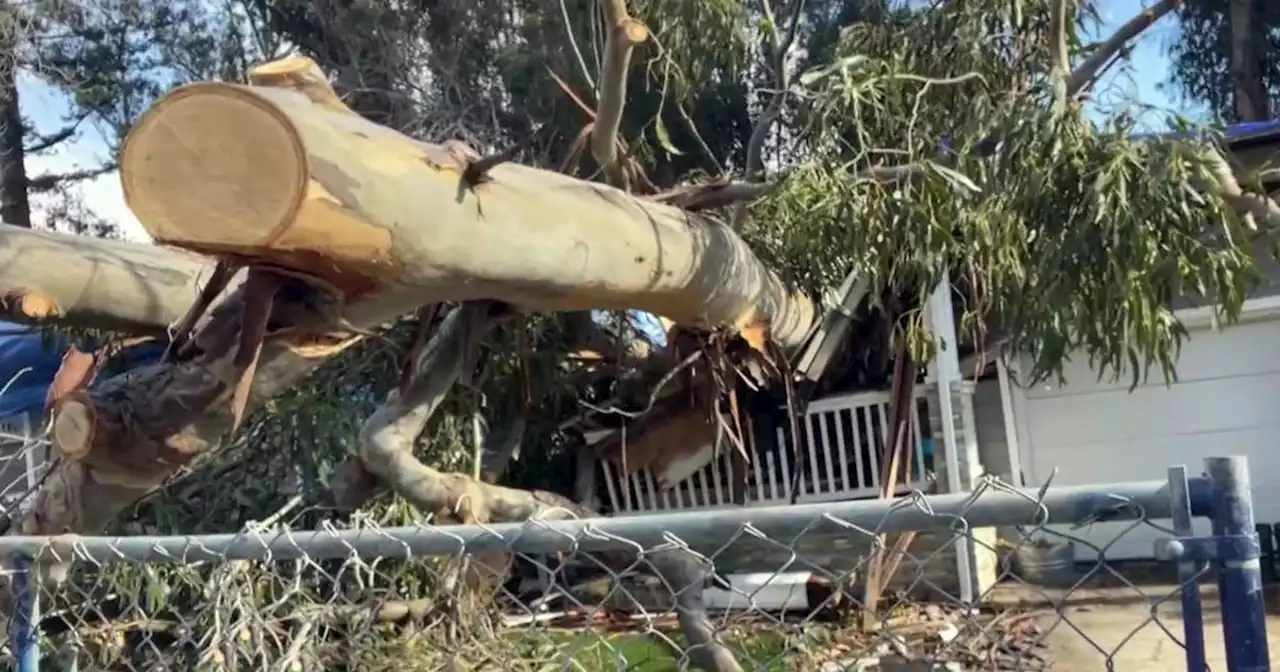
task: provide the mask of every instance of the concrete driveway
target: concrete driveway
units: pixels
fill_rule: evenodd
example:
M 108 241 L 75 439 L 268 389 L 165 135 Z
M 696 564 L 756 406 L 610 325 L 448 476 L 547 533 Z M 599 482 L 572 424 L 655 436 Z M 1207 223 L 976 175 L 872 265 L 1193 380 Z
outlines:
M 1063 616 L 1050 612 L 1039 620 L 1046 633 L 1044 641 L 1048 646 L 1048 659 L 1054 672 L 1096 671 L 1108 669 L 1107 661 L 1116 672 L 1168 672 L 1187 669 L 1185 652 L 1180 643 L 1185 637 L 1180 605 L 1175 601 L 1162 603 L 1157 607 L 1153 621 L 1151 608 L 1141 603 L 1101 600 L 1091 604 L 1085 599 L 1072 599 Z M 1206 657 L 1209 668 L 1215 672 L 1226 670 L 1219 604 L 1213 591 L 1205 590 L 1202 598 L 1205 624 Z M 1272 659 L 1280 657 L 1280 616 L 1269 616 L 1268 637 Z M 1166 590 L 1142 589 L 1146 595 L 1164 595 L 1173 592 L 1171 586 Z

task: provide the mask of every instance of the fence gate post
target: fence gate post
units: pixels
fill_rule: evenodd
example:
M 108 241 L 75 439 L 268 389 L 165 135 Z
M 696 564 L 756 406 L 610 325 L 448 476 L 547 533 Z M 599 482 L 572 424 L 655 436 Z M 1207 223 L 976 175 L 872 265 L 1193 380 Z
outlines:
M 40 658 L 37 620 L 39 585 L 34 574 L 34 563 L 30 557 L 22 553 L 17 553 L 12 556 L 12 579 L 11 584 L 14 612 L 11 617 L 9 625 L 9 640 L 16 672 L 38 672 Z
M 1219 595 L 1228 672 L 1262 672 L 1270 670 L 1260 559 L 1260 548 L 1255 528 L 1247 457 L 1207 458 L 1205 465 L 1211 488 L 1212 533 L 1216 540 L 1215 566 L 1219 574 Z
M 1188 672 L 1203 672 L 1207 670 L 1204 626 L 1200 588 L 1198 578 L 1206 563 L 1187 557 L 1179 557 L 1178 570 L 1185 643 L 1185 653 Z M 1193 536 L 1191 497 L 1186 466 L 1169 467 L 1168 476 L 1172 523 L 1172 528 L 1177 538 L 1187 539 Z

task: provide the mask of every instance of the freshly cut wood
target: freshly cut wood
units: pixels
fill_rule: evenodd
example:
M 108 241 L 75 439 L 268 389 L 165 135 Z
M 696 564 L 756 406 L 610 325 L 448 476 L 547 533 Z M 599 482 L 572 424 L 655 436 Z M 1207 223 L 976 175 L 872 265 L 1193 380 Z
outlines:
M 268 87 L 207 82 L 184 86 L 157 102 L 137 123 L 125 143 L 121 163 L 126 201 L 155 240 L 204 253 L 255 260 L 312 274 L 336 286 L 347 299 L 395 286 L 416 289 L 422 301 L 495 299 L 539 310 L 637 309 L 658 313 L 684 325 L 741 327 L 765 324 L 783 347 L 799 345 L 815 320 L 816 308 L 806 297 L 789 291 L 729 226 L 711 218 L 631 196 L 620 190 L 551 172 L 513 164 L 497 165 L 470 182 L 463 173 L 479 158 L 461 146 L 426 144 L 347 112 L 309 59 L 296 58 L 259 68 L 252 78 Z

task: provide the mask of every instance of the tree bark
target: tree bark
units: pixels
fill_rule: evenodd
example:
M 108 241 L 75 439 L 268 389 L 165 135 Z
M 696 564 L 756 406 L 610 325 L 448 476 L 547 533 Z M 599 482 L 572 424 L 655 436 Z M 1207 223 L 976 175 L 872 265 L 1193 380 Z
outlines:
M 200 282 L 213 271 L 208 259 L 172 248 L 28 230 L 0 224 L 0 304 L 5 318 L 26 323 L 66 323 L 78 326 L 148 335 L 163 335 L 169 326 L 179 320 L 198 294 Z
M 88 392 L 65 397 L 54 410 L 53 446 L 64 458 L 9 534 L 51 535 L 99 530 L 127 506 L 209 453 L 235 426 L 231 401 L 245 347 L 262 348 L 249 392 L 249 409 L 295 384 L 320 362 L 351 342 L 351 328 L 370 328 L 435 300 L 487 297 L 541 309 L 642 308 L 691 325 L 744 327 L 768 323 L 784 346 L 800 344 L 816 311 L 806 298 L 791 294 L 727 226 L 668 206 L 641 202 L 616 190 L 520 166 L 498 166 L 472 186 L 461 181 L 472 159 L 450 148 L 420 143 L 347 113 L 308 60 L 300 70 L 259 70 L 259 83 L 272 79 L 278 88 L 201 84 L 182 89 L 160 103 L 138 123 L 126 144 L 123 168 L 127 200 L 157 240 L 249 265 L 289 289 L 253 297 L 257 283 L 244 283 L 228 292 L 192 333 L 192 351 L 112 379 Z M 425 375 L 374 413 L 361 433 L 360 457 L 365 469 L 415 504 L 466 523 L 590 514 L 588 509 L 557 495 L 491 486 L 460 474 L 442 474 L 416 461 L 409 450 L 433 408 L 472 359 L 467 354 L 493 317 L 490 304 L 471 302 L 456 310 L 422 358 Z M 71 254 L 81 245 L 103 257 L 110 280 L 36 287 L 51 316 L 93 315 L 109 303 L 132 316 L 119 324 L 169 325 L 186 313 L 205 263 L 192 259 L 189 268 L 167 277 L 165 299 L 156 302 L 129 271 L 154 255 L 172 270 L 186 264 L 162 248 L 45 236 L 23 237 L 11 231 L 7 237 Z M 670 567 L 656 569 L 675 589 L 691 644 L 712 631 L 700 604 L 704 576 L 681 551 L 661 551 Z M 698 653 L 712 670 L 739 670 L 722 646 L 708 640 Z M 262 343 L 247 342 L 246 332 L 267 329 Z M 328 309 L 332 298 L 341 300 L 340 322 Z M 66 572 L 64 564 L 44 573 L 54 580 Z M 129 305 L 128 309 L 108 296 L 121 291 Z M 31 277 L 50 278 L 49 267 Z
M 454 146 L 425 144 L 346 112 L 308 59 L 294 59 L 266 66 L 276 80 L 289 79 L 280 72 L 300 72 L 290 89 L 205 82 L 184 87 L 164 98 L 139 120 L 126 142 L 121 163 L 126 199 L 154 239 L 199 252 L 240 257 L 310 273 L 336 286 L 348 300 L 392 287 L 413 288 L 423 302 L 494 299 L 538 310 L 640 309 L 692 326 L 748 326 L 765 322 L 783 347 L 797 346 L 809 332 L 817 311 L 808 298 L 790 292 L 729 227 L 710 218 L 630 196 L 617 189 L 522 165 L 497 165 L 469 185 L 464 174 L 477 159 Z
M 1230 0 L 1228 22 L 1230 33 L 1230 64 L 1235 95 L 1235 114 L 1238 122 L 1266 121 L 1269 117 L 1269 97 L 1261 66 L 1264 60 L 1261 50 L 1263 46 L 1259 36 L 1261 30 L 1255 14 L 1255 0 Z
M 13 225 L 28 228 L 32 227 L 28 188 L 28 176 L 25 161 L 25 126 L 22 118 L 17 81 L 17 68 L 12 62 L 17 52 L 16 46 L 17 35 L 8 35 L 0 42 L 4 47 L 5 63 L 0 65 L 0 221 Z M 0 10 L 0 16 L 10 19 L 5 32 L 17 31 L 11 9 Z

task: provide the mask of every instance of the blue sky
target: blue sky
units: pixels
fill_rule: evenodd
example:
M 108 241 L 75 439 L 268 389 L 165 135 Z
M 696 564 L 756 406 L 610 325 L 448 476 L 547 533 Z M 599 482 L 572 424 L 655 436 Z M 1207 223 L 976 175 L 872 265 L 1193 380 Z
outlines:
M 33 176 L 49 173 L 63 173 L 100 166 L 111 158 L 103 134 L 86 122 L 81 128 L 74 141 L 64 142 L 53 151 L 26 157 L 28 173 Z M 117 171 L 80 184 L 78 189 L 86 204 L 98 214 L 119 224 L 128 237 L 140 240 L 147 240 L 145 233 L 125 204 Z M 65 126 L 65 118 L 69 109 L 66 99 L 58 91 L 23 73 L 19 81 L 19 95 L 25 116 L 42 133 L 51 133 Z M 40 200 L 36 198 L 33 202 L 33 218 L 39 220 L 41 216 Z
M 1139 37 L 1132 55 L 1133 72 L 1123 74 L 1118 68 L 1109 73 L 1097 86 L 1098 105 L 1119 105 L 1136 100 L 1148 105 L 1174 110 L 1193 117 L 1203 114 L 1202 110 L 1181 103 L 1160 90 L 1160 84 L 1168 79 L 1168 60 L 1164 55 L 1165 46 L 1178 35 L 1176 21 L 1171 17 L 1166 17 Z M 62 172 L 99 165 L 110 156 L 100 132 L 86 126 L 75 142 L 66 143 L 56 152 L 28 158 L 28 170 L 33 175 L 49 172 Z M 86 203 L 100 215 L 118 223 L 128 237 L 145 241 L 145 234 L 125 204 L 116 172 L 81 184 L 79 189 Z M 23 77 L 19 86 L 25 114 L 44 133 L 50 132 L 62 126 L 62 119 L 67 111 L 66 102 L 55 92 L 31 77 Z M 1111 34 L 1118 26 L 1134 16 L 1152 0 L 1105 0 L 1103 13 L 1106 24 L 1090 38 Z M 1146 119 L 1153 124 L 1162 123 L 1158 114 Z M 39 202 L 35 214 L 39 217 Z
M 1202 121 L 1207 113 L 1203 106 L 1190 104 L 1161 90 L 1161 85 L 1168 80 L 1170 64 L 1165 52 L 1167 47 L 1178 36 L 1178 26 L 1175 16 L 1166 16 L 1142 34 L 1135 44 L 1131 57 L 1131 72 L 1123 73 L 1117 67 L 1100 81 L 1097 88 L 1097 96 L 1102 104 L 1116 104 L 1135 99 L 1146 104 L 1174 110 L 1181 114 Z M 1101 13 L 1106 24 L 1089 38 L 1099 40 L 1111 34 L 1121 25 L 1139 13 L 1143 7 L 1152 4 L 1153 0 L 1103 0 Z M 1162 123 L 1158 119 L 1152 118 L 1150 123 Z

